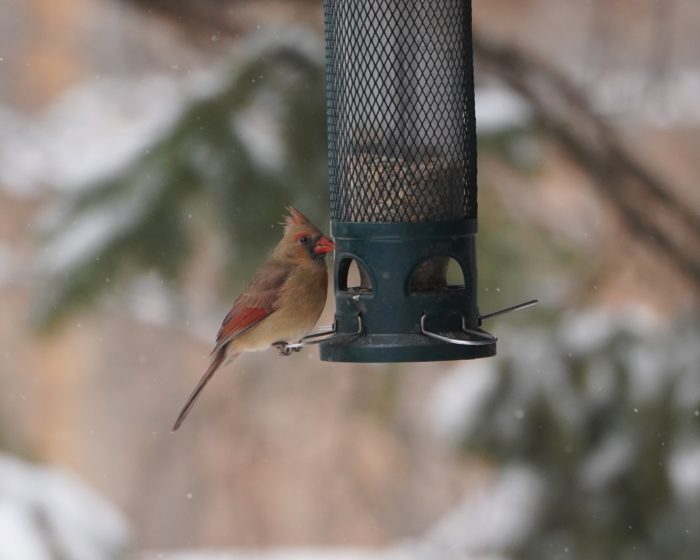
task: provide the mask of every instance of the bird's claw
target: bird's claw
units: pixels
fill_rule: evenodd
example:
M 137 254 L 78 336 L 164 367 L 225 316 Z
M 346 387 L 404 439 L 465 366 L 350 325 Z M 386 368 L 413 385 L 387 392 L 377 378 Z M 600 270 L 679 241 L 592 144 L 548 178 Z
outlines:
M 297 352 L 301 349 L 298 347 L 290 347 L 286 341 L 280 341 L 273 344 L 272 346 L 276 348 L 280 353 L 280 355 L 285 356 L 290 356 L 293 352 Z

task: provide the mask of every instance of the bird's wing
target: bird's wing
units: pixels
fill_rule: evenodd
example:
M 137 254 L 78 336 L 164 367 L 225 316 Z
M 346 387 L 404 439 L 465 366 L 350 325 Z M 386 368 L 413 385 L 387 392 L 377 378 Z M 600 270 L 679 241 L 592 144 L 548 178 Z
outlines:
M 217 335 L 216 344 L 212 355 L 235 338 L 259 323 L 277 309 L 281 289 L 291 273 L 292 267 L 267 262 L 258 272 L 249 286 L 236 300 L 225 318 Z

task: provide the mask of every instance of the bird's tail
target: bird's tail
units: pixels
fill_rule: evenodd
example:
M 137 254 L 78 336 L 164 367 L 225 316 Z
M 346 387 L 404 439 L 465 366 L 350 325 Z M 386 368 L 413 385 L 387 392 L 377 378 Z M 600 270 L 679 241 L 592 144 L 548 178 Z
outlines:
M 217 370 L 226 359 L 226 348 L 222 347 L 213 356 L 209 366 L 200 380 L 188 398 L 185 404 L 177 418 L 172 428 L 173 432 L 179 428 L 189 413 L 200 394 L 203 389 Z M 236 358 L 239 354 L 232 354 L 227 361 L 231 361 Z

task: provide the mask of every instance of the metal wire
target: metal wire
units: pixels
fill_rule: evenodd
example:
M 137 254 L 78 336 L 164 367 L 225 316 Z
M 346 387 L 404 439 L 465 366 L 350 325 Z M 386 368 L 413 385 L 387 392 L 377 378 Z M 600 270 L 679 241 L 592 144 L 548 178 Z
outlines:
M 471 2 L 467 0 L 325 0 L 329 166 L 332 219 L 337 222 L 429 222 L 476 218 L 476 154 L 471 33 Z

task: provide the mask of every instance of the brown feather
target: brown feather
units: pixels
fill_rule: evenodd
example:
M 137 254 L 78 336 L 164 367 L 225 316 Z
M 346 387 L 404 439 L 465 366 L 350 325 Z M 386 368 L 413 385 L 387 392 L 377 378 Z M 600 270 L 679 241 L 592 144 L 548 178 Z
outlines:
M 235 301 L 231 309 L 225 318 L 217 335 L 216 344 L 212 354 L 252 327 L 271 314 L 277 308 L 280 290 L 289 276 L 292 269 L 290 266 L 283 266 L 271 260 L 264 264 L 246 289 Z
M 285 225 L 288 227 L 296 225 L 313 225 L 300 211 L 293 207 L 287 207 L 288 215 L 285 219 Z
M 190 412 L 201 392 L 217 370 L 225 360 L 226 356 L 225 348 L 221 348 L 213 357 L 209 366 L 200 380 L 188 398 L 177 418 L 172 428 L 173 432 L 177 431 Z M 233 360 L 238 354 L 230 355 L 230 360 Z

